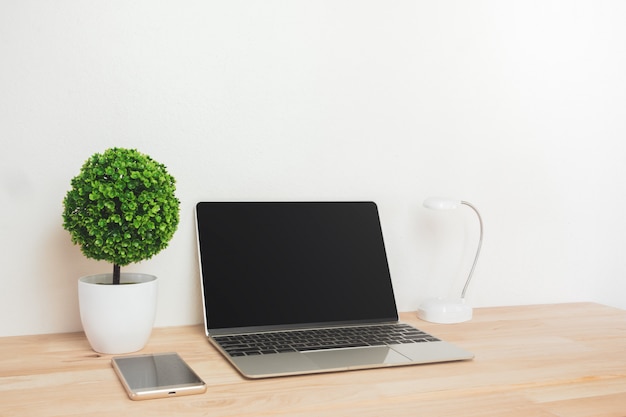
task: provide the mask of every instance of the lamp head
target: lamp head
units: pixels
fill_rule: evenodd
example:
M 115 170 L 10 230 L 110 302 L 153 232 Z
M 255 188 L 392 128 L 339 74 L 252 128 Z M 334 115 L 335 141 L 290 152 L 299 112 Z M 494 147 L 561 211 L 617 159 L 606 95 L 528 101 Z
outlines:
M 445 198 L 431 197 L 426 199 L 423 203 L 424 207 L 431 209 L 440 210 L 445 210 L 454 209 L 458 208 L 461 204 L 461 200 L 457 200 Z

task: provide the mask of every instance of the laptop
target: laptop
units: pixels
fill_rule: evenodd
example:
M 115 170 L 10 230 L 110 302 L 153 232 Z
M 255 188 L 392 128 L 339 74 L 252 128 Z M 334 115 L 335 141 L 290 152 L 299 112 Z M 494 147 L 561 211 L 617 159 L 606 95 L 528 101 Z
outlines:
M 197 231 L 205 329 L 208 339 L 241 374 L 248 378 L 259 378 L 382 367 L 386 367 L 473 359 L 472 353 L 405 324 L 399 322 L 377 206 L 374 202 L 201 202 L 196 205 Z

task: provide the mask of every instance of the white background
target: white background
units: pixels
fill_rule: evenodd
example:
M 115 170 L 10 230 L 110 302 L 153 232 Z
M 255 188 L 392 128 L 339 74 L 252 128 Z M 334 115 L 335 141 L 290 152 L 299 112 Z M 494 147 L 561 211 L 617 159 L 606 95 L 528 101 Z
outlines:
M 177 180 L 181 224 L 169 247 L 151 260 L 125 268 L 161 277 L 157 327 L 201 322 L 201 307 L 193 214 L 196 200 L 375 200 L 379 205 L 399 310 L 415 310 L 424 297 L 459 293 L 472 261 L 479 230 L 475 215 L 466 207 L 450 212 L 427 211 L 420 203 L 432 194 L 468 200 L 480 209 L 485 221 L 485 244 L 467 297 L 475 307 L 588 300 L 626 308 L 626 24 L 626 2 L 615 0 L 468 1 L 374 0 L 219 0 L 52 1 L 0 0 L 0 336 L 80 330 L 76 281 L 82 275 L 110 271 L 112 266 L 84 258 L 62 227 L 62 201 L 71 179 L 90 155 L 114 146 L 136 148 L 165 164 Z

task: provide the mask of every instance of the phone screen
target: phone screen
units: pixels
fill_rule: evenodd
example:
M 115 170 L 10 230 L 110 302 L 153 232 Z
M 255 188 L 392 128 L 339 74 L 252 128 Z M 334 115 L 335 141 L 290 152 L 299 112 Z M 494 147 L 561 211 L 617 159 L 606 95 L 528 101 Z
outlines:
M 202 380 L 184 361 L 178 354 L 174 353 L 155 354 L 118 357 L 112 358 L 112 364 L 131 399 L 143 399 L 167 397 L 200 393 L 206 391 L 206 385 Z

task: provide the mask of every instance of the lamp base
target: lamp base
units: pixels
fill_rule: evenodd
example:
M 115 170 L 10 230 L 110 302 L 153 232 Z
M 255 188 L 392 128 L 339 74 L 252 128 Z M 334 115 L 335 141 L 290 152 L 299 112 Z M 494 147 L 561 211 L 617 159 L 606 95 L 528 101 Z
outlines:
M 426 321 L 435 323 L 448 324 L 465 322 L 472 319 L 473 311 L 472 307 L 466 304 L 464 299 L 446 299 L 438 298 L 424 301 L 420 306 L 417 314 L 419 318 Z

